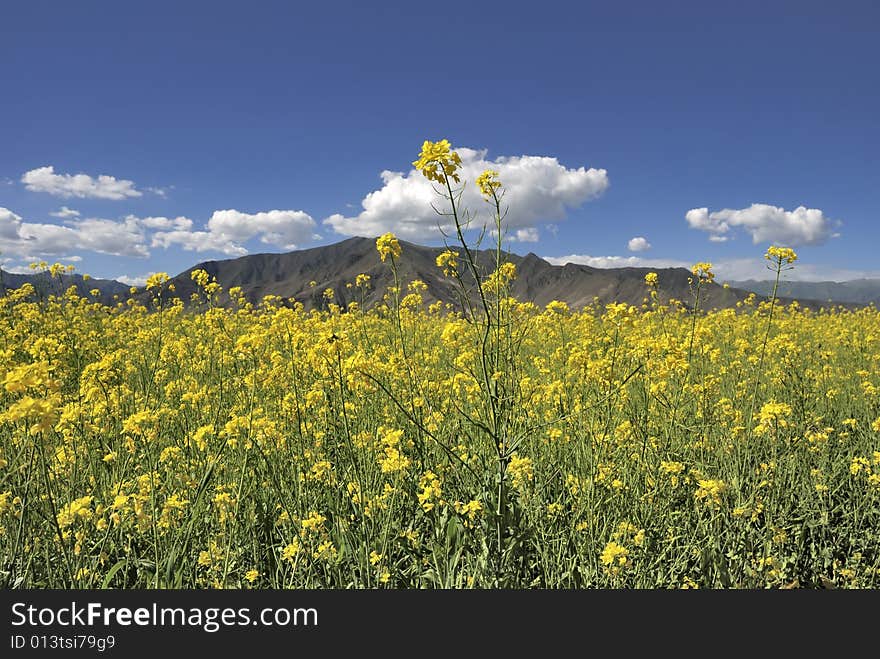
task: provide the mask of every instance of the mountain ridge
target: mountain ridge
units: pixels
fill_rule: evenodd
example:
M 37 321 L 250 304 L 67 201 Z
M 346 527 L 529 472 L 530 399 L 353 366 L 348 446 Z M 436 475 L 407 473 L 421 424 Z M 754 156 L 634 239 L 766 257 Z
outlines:
M 325 290 L 333 290 L 333 302 L 345 308 L 351 301 L 371 307 L 382 301 L 385 291 L 395 284 L 391 264 L 381 262 L 374 238 L 353 237 L 333 244 L 282 253 L 253 254 L 231 259 L 202 261 L 172 278 L 177 294 L 185 300 L 198 290 L 190 275 L 195 269 L 202 269 L 214 276 L 226 291 L 237 285 L 249 302 L 256 303 L 267 294 L 302 303 L 306 309 L 326 307 Z M 511 294 L 519 300 L 532 302 L 541 307 L 554 300 L 566 302 L 573 310 L 581 309 L 595 302 L 603 305 L 613 302 L 641 305 L 651 292 L 643 279 L 648 272 L 658 273 L 661 299 L 675 298 L 688 306 L 691 301 L 689 281 L 693 276 L 686 268 L 652 268 L 644 267 L 600 268 L 572 263 L 553 265 L 532 252 L 523 256 L 505 251 L 505 257 L 516 265 L 517 277 L 511 284 Z M 426 304 L 438 301 L 458 304 L 457 286 L 453 279 L 445 276 L 436 264 L 436 257 L 447 248 L 423 246 L 401 240 L 402 255 L 396 261 L 399 281 L 405 295 L 407 283 L 417 279 L 423 281 L 427 287 L 423 295 Z M 714 283 L 704 288 L 701 299 L 701 308 L 730 308 L 749 297 L 751 292 Z M 494 250 L 472 250 L 478 265 L 486 274 L 494 268 Z M 364 293 L 352 285 L 359 274 L 370 275 L 370 288 Z M 820 304 L 810 300 L 799 300 L 803 306 L 819 308 Z M 473 278 L 463 272 L 463 279 L 473 287 Z M 460 252 L 459 263 L 462 270 L 461 247 L 451 246 L 451 250 Z M 222 305 L 229 301 L 225 293 L 219 300 Z M 792 299 L 780 298 L 780 303 L 789 303 Z
M 327 307 L 325 290 L 332 289 L 332 301 L 345 309 L 351 301 L 369 307 L 381 302 L 385 293 L 395 282 L 391 262 L 382 263 L 373 238 L 352 237 L 332 244 L 279 253 L 261 253 L 226 259 L 201 261 L 171 278 L 177 296 L 186 302 L 199 290 L 191 276 L 194 270 L 203 269 L 224 288 L 217 301 L 222 305 L 230 304 L 228 290 L 239 286 L 246 300 L 255 304 L 268 295 L 279 296 L 285 303 L 300 302 L 307 309 Z M 694 276 L 685 268 L 652 268 L 644 267 L 600 268 L 579 264 L 554 265 L 532 252 L 523 256 L 505 251 L 505 257 L 516 266 L 517 275 L 510 288 L 513 297 L 542 307 L 554 300 L 563 301 L 576 311 L 596 302 L 603 305 L 615 302 L 640 306 L 651 293 L 643 278 L 650 272 L 658 273 L 660 300 L 678 299 L 688 307 L 692 302 L 689 280 Z M 423 298 L 426 304 L 439 301 L 457 306 L 461 304 L 457 283 L 436 265 L 436 258 L 446 247 L 430 247 L 400 240 L 402 253 L 395 263 L 403 295 L 410 281 L 418 279 L 426 283 Z M 88 279 L 75 275 L 64 275 L 84 296 L 97 287 L 100 302 L 110 304 L 132 296 L 129 286 L 113 280 Z M 731 308 L 749 297 L 750 291 L 732 284 L 728 287 L 713 282 L 701 292 L 701 309 Z M 494 269 L 494 250 L 471 250 L 480 269 L 486 275 Z M 8 288 L 15 288 L 25 281 L 44 281 L 48 275 L 20 275 L 3 272 L 3 281 Z M 461 257 L 462 247 L 450 246 L 460 253 L 459 264 L 465 284 L 475 291 L 473 278 L 465 270 Z M 802 306 L 814 308 L 828 306 L 828 302 L 813 298 L 797 299 Z M 365 290 L 353 286 L 357 276 L 362 274 L 370 276 L 370 287 Z M 145 302 L 151 294 L 142 287 L 133 292 L 133 296 Z M 794 297 L 780 296 L 779 302 L 786 305 Z

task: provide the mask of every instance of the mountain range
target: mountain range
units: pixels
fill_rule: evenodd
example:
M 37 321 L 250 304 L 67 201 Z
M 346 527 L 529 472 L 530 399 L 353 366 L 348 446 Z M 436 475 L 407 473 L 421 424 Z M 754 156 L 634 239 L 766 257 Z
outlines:
M 374 239 L 354 237 L 334 244 L 284 253 L 253 254 L 237 258 L 202 262 L 172 278 L 177 296 L 186 301 L 198 290 L 190 275 L 194 269 L 203 269 L 215 278 L 225 291 L 238 286 L 249 301 L 257 304 L 266 294 L 299 301 L 308 309 L 326 306 L 326 289 L 333 290 L 333 302 L 345 307 L 353 300 L 370 307 L 381 301 L 387 289 L 395 284 L 391 263 L 381 262 Z M 600 304 L 615 302 L 641 305 L 650 292 L 643 279 L 648 272 L 658 273 L 661 299 L 677 298 L 690 307 L 692 300 L 689 280 L 694 278 L 689 270 L 682 268 L 657 269 L 632 267 L 605 269 L 576 264 L 554 265 L 532 253 L 525 255 L 507 254 L 507 259 L 515 264 L 517 274 L 510 291 L 517 299 L 543 306 L 553 300 L 565 301 L 572 309 L 580 309 L 596 301 Z M 459 304 L 456 283 L 436 265 L 436 258 L 445 248 L 427 247 L 401 241 L 402 254 L 395 264 L 403 295 L 409 282 L 418 279 L 427 285 L 423 297 L 428 304 L 437 301 Z M 703 309 L 732 307 L 750 295 L 749 287 L 762 295 L 768 294 L 762 282 L 739 282 L 726 287 L 714 283 L 704 288 L 701 305 Z M 84 279 L 79 275 L 65 275 L 64 287 L 73 284 L 83 294 L 98 288 L 98 299 L 106 304 L 131 296 L 129 286 L 113 280 Z M 842 299 L 834 289 L 804 289 L 791 290 L 801 304 L 810 307 L 828 306 L 827 290 L 832 300 L 863 304 L 861 299 Z M 15 289 L 27 280 L 43 291 L 59 286 L 44 274 L 30 275 L 2 273 L 2 286 Z M 494 268 L 494 251 L 482 250 L 473 252 L 481 271 L 488 273 Z M 370 275 L 370 285 L 365 291 L 353 285 L 358 274 Z M 142 288 L 134 292 L 135 297 L 145 299 L 152 295 Z M 794 298 L 782 295 L 787 289 L 780 289 L 780 303 L 788 303 Z M 473 279 L 465 273 L 463 280 L 473 290 Z M 219 299 L 220 304 L 228 304 L 229 296 L 224 292 Z
M 374 239 L 354 237 L 329 245 L 279 254 L 255 254 L 234 259 L 202 262 L 172 278 L 178 296 L 186 300 L 198 289 L 190 277 L 193 270 L 201 268 L 214 277 L 226 290 L 237 285 L 248 300 L 255 303 L 268 294 L 298 301 L 308 309 L 326 306 L 325 290 L 333 290 L 333 302 L 345 308 L 351 300 L 370 307 L 381 301 L 388 288 L 394 286 L 394 275 L 390 262 L 381 262 Z M 553 300 L 565 301 L 572 309 L 581 309 L 596 300 L 600 303 L 621 302 L 640 305 L 649 292 L 644 280 L 646 274 L 655 270 L 658 274 L 663 298 L 673 297 L 686 303 L 690 300 L 689 271 L 682 268 L 659 269 L 639 268 L 602 269 L 573 264 L 556 266 L 531 253 L 524 256 L 507 253 L 507 259 L 515 264 L 517 275 L 511 286 L 511 294 L 518 299 L 542 306 Z M 427 286 L 422 295 L 427 304 L 437 301 L 459 304 L 456 283 L 452 277 L 446 277 L 436 263 L 436 258 L 445 248 L 427 247 L 401 241 L 402 255 L 395 263 L 403 295 L 410 281 L 421 280 Z M 703 307 L 728 308 L 748 296 L 748 292 L 715 285 L 706 288 Z M 474 251 L 475 260 L 483 273 L 494 270 L 494 252 L 487 250 Z M 370 287 L 364 292 L 353 285 L 359 273 L 370 276 Z M 473 278 L 464 272 L 462 279 L 473 290 Z M 229 300 L 224 294 L 219 300 L 222 305 Z
M 799 299 L 811 299 L 825 302 L 832 301 L 836 303 L 851 303 L 862 305 L 874 304 L 880 307 L 880 279 L 857 279 L 843 282 L 825 281 L 814 282 L 802 281 L 781 281 L 778 290 L 778 294 Z M 768 296 L 772 293 L 774 282 L 765 280 L 728 281 L 731 286 L 758 293 L 760 295 Z

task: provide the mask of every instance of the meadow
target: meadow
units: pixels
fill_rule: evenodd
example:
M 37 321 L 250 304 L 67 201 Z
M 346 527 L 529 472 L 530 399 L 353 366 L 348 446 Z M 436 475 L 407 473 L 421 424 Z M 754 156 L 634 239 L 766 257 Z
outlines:
M 202 270 L 192 273 L 202 292 L 184 305 L 164 274 L 148 281 L 149 301 L 104 306 L 68 290 L 42 296 L 27 285 L 0 298 L 0 581 L 3 587 L 62 588 L 877 588 L 880 578 L 880 318 L 875 308 L 813 310 L 754 297 L 734 309 L 701 311 L 700 291 L 716 284 L 709 263 L 695 265 L 691 301 L 666 300 L 656 275 L 646 277 L 643 305 L 615 304 L 572 310 L 559 301 L 541 308 L 505 294 L 516 273 L 499 246 L 495 270 L 478 273 L 461 229 L 458 242 L 437 259 L 437 267 L 462 286 L 459 306 L 424 302 L 424 283 L 399 281 L 377 308 L 337 307 L 329 290 L 323 308 L 309 311 L 278 297 L 250 303 L 233 288 L 230 305 L 217 305 L 221 287 Z M 455 153 L 446 144 L 426 142 L 416 166 L 446 190 L 457 228 Z M 478 182 L 501 230 L 503 186 L 488 172 Z M 382 260 L 393 270 L 403 254 L 394 235 L 376 241 Z M 771 248 L 766 255 L 779 277 L 796 264 L 792 250 Z M 350 283 L 354 291 L 371 286 L 366 274 Z

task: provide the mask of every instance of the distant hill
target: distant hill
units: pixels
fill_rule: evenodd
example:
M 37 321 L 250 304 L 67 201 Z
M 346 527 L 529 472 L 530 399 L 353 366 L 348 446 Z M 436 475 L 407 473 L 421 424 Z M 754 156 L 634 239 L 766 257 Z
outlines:
M 130 294 L 130 287 L 115 280 L 97 279 L 92 278 L 85 280 L 82 275 L 73 273 L 62 275 L 61 280 L 51 278 L 48 273 L 16 274 L 0 271 L 0 296 L 5 289 L 16 289 L 27 283 L 32 284 L 38 293 L 45 295 L 62 293 L 71 286 L 75 286 L 80 295 L 92 299 L 91 291 L 95 289 L 99 290 L 101 294 L 97 298 L 101 303 L 111 305 L 118 301 L 113 297 L 117 295 L 119 300 L 127 299 Z
M 843 282 L 834 282 L 784 281 L 780 282 L 778 294 L 799 299 L 811 299 L 826 302 L 830 301 L 863 305 L 873 303 L 880 307 L 880 279 L 859 279 Z M 755 292 L 761 295 L 771 295 L 774 281 L 745 280 L 728 282 L 731 286 Z
M 344 307 L 351 301 L 360 301 L 360 290 L 346 285 L 354 282 L 359 273 L 371 276 L 371 286 L 363 301 L 369 307 L 380 301 L 388 287 L 394 286 L 390 263 L 381 263 L 374 239 L 354 237 L 334 244 L 280 254 L 256 254 L 233 259 L 201 262 L 173 278 L 177 294 L 186 301 L 197 288 L 191 279 L 191 271 L 201 268 L 213 275 L 224 288 L 240 287 L 248 301 L 257 302 L 268 294 L 294 299 L 304 304 L 307 309 L 324 306 L 323 293 L 328 288 L 333 290 L 335 302 Z M 531 253 L 525 256 L 512 254 L 508 257 L 517 267 L 517 277 L 512 286 L 512 295 L 523 301 L 530 301 L 542 306 L 553 300 L 564 301 L 577 310 L 597 300 L 601 303 L 620 302 L 639 305 L 649 293 L 643 277 L 652 270 L 658 273 L 663 298 L 676 298 L 688 304 L 691 298 L 688 283 L 691 273 L 683 268 L 654 269 L 648 268 L 599 269 L 584 265 L 568 264 L 558 267 Z M 402 255 L 398 262 L 398 272 L 403 287 L 416 278 L 425 282 L 427 289 L 423 296 L 427 302 L 441 301 L 457 303 L 455 280 L 445 277 L 434 261 L 443 248 L 425 247 L 402 241 Z M 746 291 L 712 284 L 705 291 L 703 308 L 729 308 L 749 295 Z M 476 254 L 477 261 L 488 273 L 493 262 L 492 251 L 481 251 Z
M 334 244 L 278 254 L 254 254 L 232 259 L 202 262 L 173 277 L 176 295 L 187 303 L 197 288 L 191 277 L 192 270 L 203 269 L 215 277 L 225 291 L 238 286 L 248 300 L 256 304 L 266 295 L 278 296 L 289 302 L 296 299 L 308 309 L 325 307 L 324 290 L 332 289 L 334 302 L 345 308 L 352 301 L 361 302 L 362 291 L 352 286 L 358 274 L 368 274 L 372 281 L 362 300 L 367 307 L 377 304 L 394 281 L 390 264 L 381 262 L 374 239 L 354 237 Z M 508 259 L 516 265 L 517 275 L 510 292 L 519 300 L 532 302 L 542 307 L 554 300 L 565 301 L 572 309 L 581 309 L 596 300 L 602 305 L 617 302 L 640 305 L 650 292 L 643 279 L 648 272 L 658 272 L 662 300 L 677 299 L 689 307 L 692 302 L 688 280 L 693 276 L 685 268 L 625 268 L 603 269 L 577 264 L 553 265 L 530 252 L 525 256 L 509 254 Z M 435 259 L 444 248 L 427 247 L 401 241 L 402 255 L 396 265 L 403 290 L 414 279 L 422 280 L 428 287 L 423 296 L 427 303 L 441 301 L 459 305 L 456 281 L 444 276 Z M 6 288 L 16 288 L 29 281 L 42 293 L 59 292 L 73 284 L 84 296 L 97 287 L 101 303 L 111 304 L 130 297 L 130 287 L 117 281 L 94 279 L 84 281 L 80 274 L 65 275 L 61 287 L 44 274 L 17 275 L 3 272 L 2 283 Z M 715 283 L 704 289 L 702 309 L 729 308 L 750 295 L 743 282 L 726 288 Z M 784 304 L 795 298 L 804 306 L 816 308 L 829 305 L 824 291 L 810 288 L 793 290 L 781 288 L 779 301 Z M 494 252 L 485 250 L 474 252 L 481 270 L 487 274 L 493 269 Z M 863 303 L 868 297 L 843 300 L 835 289 L 832 297 L 837 302 Z M 141 287 L 133 296 L 146 302 L 152 295 Z M 473 279 L 465 274 L 465 283 L 474 291 Z M 229 297 L 224 291 L 219 304 L 228 304 Z M 756 292 L 766 295 L 770 290 L 765 288 Z M 765 282 L 754 282 L 756 291 Z

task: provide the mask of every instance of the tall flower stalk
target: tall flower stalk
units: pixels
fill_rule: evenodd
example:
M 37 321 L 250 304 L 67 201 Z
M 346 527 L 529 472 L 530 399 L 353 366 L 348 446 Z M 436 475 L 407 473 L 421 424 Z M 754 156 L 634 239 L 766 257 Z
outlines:
M 501 574 L 508 506 L 507 469 L 515 452 L 517 442 L 512 437 L 512 368 L 514 353 L 510 323 L 509 287 L 516 274 L 515 265 L 507 260 L 503 249 L 503 186 L 496 171 L 486 170 L 475 180 L 480 192 L 492 209 L 493 234 L 495 238 L 494 270 L 487 274 L 483 272 L 474 250 L 464 235 L 472 217 L 459 206 L 462 189 L 460 176 L 461 160 L 446 139 L 436 142 L 425 141 L 418 159 L 413 164 L 428 180 L 439 184 L 437 191 L 448 202 L 449 212 L 440 214 L 451 219 L 464 262 L 464 267 L 473 280 L 477 306 L 472 301 L 473 297 L 458 267 L 459 252 L 448 249 L 438 257 L 436 264 L 454 277 L 469 321 L 479 330 L 480 340 L 478 377 L 481 394 L 482 414 L 468 419 L 480 429 L 493 448 L 497 467 L 497 488 L 495 506 L 495 526 L 496 574 Z
M 797 258 L 796 253 L 790 248 L 771 246 L 765 254 L 765 259 L 769 262 L 766 267 L 774 272 L 774 283 L 770 299 L 770 306 L 756 374 L 750 407 L 747 430 L 750 436 L 752 432 L 751 426 L 764 366 L 767 347 L 772 327 L 774 311 L 776 306 L 778 289 L 782 272 L 793 269 L 793 264 Z

